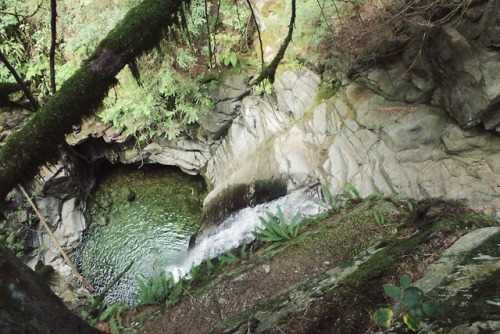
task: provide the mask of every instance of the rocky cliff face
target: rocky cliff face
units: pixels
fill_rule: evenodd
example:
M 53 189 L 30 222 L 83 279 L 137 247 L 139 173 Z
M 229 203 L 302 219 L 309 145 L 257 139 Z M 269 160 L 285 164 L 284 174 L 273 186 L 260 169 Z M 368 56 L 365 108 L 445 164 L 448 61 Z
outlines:
M 212 212 L 231 189 L 244 185 L 249 189 L 262 180 L 285 183 L 289 191 L 321 183 L 337 194 L 350 182 L 364 195 L 377 191 L 388 195 L 400 193 L 412 198 L 426 198 L 465 199 L 472 207 L 494 213 L 500 208 L 500 140 L 496 133 L 500 95 L 496 73 L 500 72 L 499 37 L 496 27 L 500 8 L 495 1 L 473 1 L 457 24 L 432 28 L 425 36 L 406 43 L 397 54 L 370 67 L 353 65 L 357 69 L 350 80 L 337 73 L 341 80 L 334 80 L 326 73 L 319 74 L 306 67 L 280 67 L 271 95 L 249 94 L 244 74 L 226 75 L 216 92 L 217 100 L 215 111 L 201 114 L 200 126 L 196 131 L 171 141 L 159 139 L 150 143 L 136 143 L 130 138 L 124 138 L 110 126 L 91 119 L 68 140 L 92 160 L 106 159 L 114 163 L 154 163 L 177 166 L 189 174 L 202 174 L 212 190 L 204 201 L 207 211 Z M 206 226 L 217 222 L 207 218 Z
M 241 106 L 241 114 L 236 117 L 226 136 L 207 164 L 206 177 L 214 186 L 214 190 L 207 196 L 206 205 L 223 189 L 238 183 L 248 183 L 261 179 L 284 179 L 291 190 L 320 182 L 328 186 L 334 194 L 342 191 L 346 183 L 352 183 L 366 195 L 376 190 L 385 194 L 401 193 L 413 198 L 439 197 L 453 199 L 465 199 L 475 208 L 495 212 L 500 206 L 499 189 L 500 137 L 481 128 L 462 129 L 447 113 L 443 108 L 428 104 L 389 100 L 360 83 L 351 83 L 341 89 L 330 99 L 321 98 L 321 78 L 305 68 L 299 72 L 285 71 L 279 76 L 275 86 L 276 92 L 274 96 L 250 97 L 243 99 Z

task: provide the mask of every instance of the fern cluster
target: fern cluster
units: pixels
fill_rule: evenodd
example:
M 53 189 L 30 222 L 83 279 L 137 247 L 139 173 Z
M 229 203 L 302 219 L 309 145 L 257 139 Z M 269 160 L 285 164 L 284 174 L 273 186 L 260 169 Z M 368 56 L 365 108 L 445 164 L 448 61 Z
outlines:
M 177 303 L 183 292 L 183 281 L 181 280 L 175 283 L 173 276 L 171 275 L 167 277 L 163 272 L 162 274 L 147 280 L 143 280 L 139 278 L 137 280 L 139 288 L 139 294 L 135 297 L 139 303 L 145 305 L 151 305 L 158 304 L 166 300 L 167 305 L 173 305 Z
M 259 219 L 264 227 L 259 227 L 254 231 L 252 233 L 255 237 L 263 242 L 272 242 L 272 244 L 264 249 L 267 251 L 283 246 L 288 241 L 296 238 L 301 230 L 308 225 L 309 221 L 305 220 L 303 221 L 299 212 L 296 213 L 288 223 L 282 209 L 278 205 L 278 218 L 269 212 L 267 212 L 268 220 L 260 216 Z
M 137 64 L 136 78 L 140 83 L 136 84 L 130 73 L 122 73 L 119 78 L 121 86 L 115 94 L 106 99 L 105 104 L 106 108 L 100 115 L 103 120 L 112 123 L 117 129 L 125 131 L 125 135 L 134 135 L 140 140 L 147 140 L 157 137 L 172 139 L 185 132 L 189 134 L 189 125 L 197 122 L 201 112 L 210 112 L 215 106 L 209 92 L 219 84 L 217 80 L 205 81 L 206 75 L 205 69 L 213 66 L 212 62 L 224 66 L 241 67 L 236 52 L 239 48 L 242 34 L 246 28 L 248 17 L 248 10 L 239 11 L 233 1 L 225 0 L 218 2 L 215 17 L 210 17 L 208 26 L 204 0 L 193 0 L 187 18 L 187 32 L 175 32 L 172 41 L 161 42 L 157 50 L 141 57 Z M 207 40 L 213 41 L 208 49 Z M 216 6 L 208 2 L 209 7 Z
M 345 184 L 344 190 L 336 196 L 333 196 L 328 187 L 322 185 L 321 189 L 323 197 L 323 201 L 316 203 L 325 208 L 330 210 L 337 211 L 343 208 L 351 201 L 357 202 L 364 201 L 368 201 L 376 198 L 380 196 L 379 192 L 374 192 L 367 196 L 363 198 L 360 193 L 358 189 L 350 183 Z

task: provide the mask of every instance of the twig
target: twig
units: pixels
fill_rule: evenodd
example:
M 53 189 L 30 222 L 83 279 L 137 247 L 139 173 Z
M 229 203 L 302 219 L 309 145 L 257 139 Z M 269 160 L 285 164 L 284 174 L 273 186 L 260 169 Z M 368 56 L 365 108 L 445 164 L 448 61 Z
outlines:
M 283 58 L 286 50 L 288 46 L 292 39 L 295 22 L 296 14 L 296 0 L 292 0 L 292 10 L 288 32 L 288 33 L 283 43 L 277 53 L 275 57 L 272 61 L 251 84 L 256 86 L 264 80 L 267 79 L 272 83 L 274 83 L 276 70 L 279 64 Z
M 265 64 L 264 61 L 263 43 L 262 41 L 260 29 L 258 23 L 252 6 L 250 2 L 250 0 L 246 0 L 251 12 L 252 18 L 256 27 L 257 32 L 260 46 L 261 60 L 261 71 L 265 70 L 264 69 Z
M 130 269 L 134 262 L 135 261 L 131 261 L 120 274 L 116 276 L 116 277 L 111 283 L 107 285 L 103 291 L 97 297 L 92 305 L 89 313 L 95 312 L 100 303 L 104 300 L 105 296 L 109 291 L 123 276 Z
M 80 274 L 76 268 L 66 254 L 58 242 L 47 223 L 42 215 L 25 190 L 22 185 L 18 185 L 21 191 L 37 215 L 47 231 L 51 238 L 54 244 L 58 249 L 68 265 L 69 265 L 75 275 L 85 286 L 89 291 L 94 292 L 95 290 L 89 282 L 82 276 Z
M 37 4 L 37 8 L 35 9 L 33 13 L 25 15 L 14 13 L 2 11 L 0 11 L 1 16 L 2 15 L 10 15 L 16 17 L 17 19 L 21 18 L 26 19 L 33 17 L 38 11 L 41 7 L 43 3 L 43 0 Z
M 57 43 L 56 38 L 57 40 L 57 7 L 56 0 L 50 0 L 51 14 L 51 42 L 49 56 L 50 66 L 50 83 L 52 94 L 56 93 L 55 62 L 55 55 Z
M 38 102 L 34 97 L 31 92 L 27 87 L 14 68 L 10 63 L 3 53 L 0 50 L 0 61 L 3 62 L 9 71 L 15 79 L 17 83 L 21 88 L 32 106 L 34 111 L 36 111 L 41 108 Z
M 208 0 L 205 0 L 204 3 L 205 16 L 207 33 L 208 37 L 208 42 L 209 62 L 209 68 L 212 68 L 213 66 L 212 62 L 213 54 L 212 50 L 211 41 L 210 25 L 209 21 L 208 4 L 207 5 Z

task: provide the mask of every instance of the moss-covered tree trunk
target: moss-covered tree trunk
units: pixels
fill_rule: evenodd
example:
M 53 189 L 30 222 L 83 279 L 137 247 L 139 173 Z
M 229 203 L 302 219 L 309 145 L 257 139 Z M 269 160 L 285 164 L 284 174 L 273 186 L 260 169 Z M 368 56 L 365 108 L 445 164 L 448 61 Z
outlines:
M 29 268 L 9 250 L 0 244 L 0 332 L 7 334 L 30 333 L 66 333 L 97 334 L 101 332 L 89 325 L 66 308 L 61 299 L 56 296 L 39 276 Z
M 57 161 L 59 154 L 58 146 L 65 140 L 65 136 L 73 131 L 73 127 L 80 124 L 84 118 L 88 116 L 98 108 L 111 87 L 116 83 L 115 75 L 140 54 L 156 46 L 167 29 L 179 24 L 179 14 L 183 4 L 188 4 L 190 0 L 146 0 L 130 10 L 127 14 L 105 38 L 99 45 L 95 52 L 81 67 L 75 74 L 64 83 L 60 89 L 28 122 L 23 128 L 10 137 L 0 151 L 0 201 L 18 184 L 31 180 L 38 172 L 40 166 Z

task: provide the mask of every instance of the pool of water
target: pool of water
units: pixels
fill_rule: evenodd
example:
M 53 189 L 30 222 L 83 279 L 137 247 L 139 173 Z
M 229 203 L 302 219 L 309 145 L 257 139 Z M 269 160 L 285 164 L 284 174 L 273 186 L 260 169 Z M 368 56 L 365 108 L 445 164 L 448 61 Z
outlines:
M 98 294 L 133 260 L 133 266 L 106 296 L 106 301 L 133 304 L 137 290 L 137 278 L 147 279 L 164 272 L 165 267 L 182 262 L 186 254 L 190 237 L 197 231 L 201 217 L 202 201 L 205 195 L 205 182 L 199 177 L 189 176 L 174 168 L 146 166 L 140 167 L 123 166 L 108 174 L 102 181 L 98 189 L 94 194 L 89 208 L 90 216 L 90 223 L 81 248 L 77 253 L 77 262 L 83 275 L 90 281 Z

